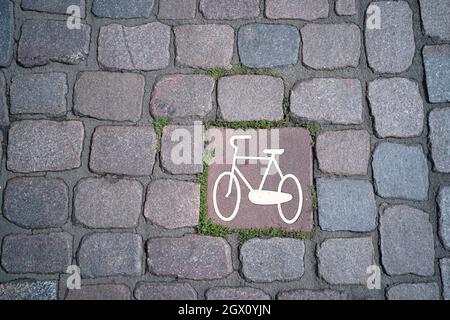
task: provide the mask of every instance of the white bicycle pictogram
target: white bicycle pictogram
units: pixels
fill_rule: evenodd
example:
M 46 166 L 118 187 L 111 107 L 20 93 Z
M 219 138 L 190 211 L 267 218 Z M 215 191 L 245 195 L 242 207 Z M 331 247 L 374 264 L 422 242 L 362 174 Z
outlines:
M 296 222 L 300 216 L 303 204 L 303 192 L 299 181 L 294 175 L 290 174 L 284 175 L 281 170 L 275 156 L 284 154 L 284 149 L 267 149 L 262 152 L 269 156 L 265 157 L 238 156 L 238 147 L 235 142 L 238 140 L 249 140 L 253 137 L 246 135 L 241 136 L 233 136 L 230 140 L 230 144 L 234 149 L 234 153 L 231 171 L 223 172 L 217 179 L 214 185 L 213 192 L 213 202 L 215 211 L 219 218 L 226 222 L 232 221 L 238 213 L 241 199 L 241 188 L 239 180 L 237 177 L 238 175 L 250 191 L 248 197 L 250 202 L 256 205 L 260 205 L 264 206 L 271 205 L 277 205 L 279 214 L 283 221 L 288 224 L 292 224 Z M 237 160 L 250 160 L 269 161 L 258 189 L 253 188 L 237 166 Z M 220 181 L 229 176 L 228 192 L 224 197 L 229 198 L 232 192 L 234 185 L 237 193 L 236 202 L 233 213 L 229 217 L 225 217 L 219 210 L 217 202 L 217 194 Z M 289 179 L 293 180 L 298 191 L 299 203 L 296 213 L 292 219 L 288 219 L 283 212 L 281 205 L 290 201 L 294 198 L 292 194 L 282 192 L 283 185 Z M 266 180 L 272 166 L 274 166 L 281 178 L 277 191 L 263 190 Z

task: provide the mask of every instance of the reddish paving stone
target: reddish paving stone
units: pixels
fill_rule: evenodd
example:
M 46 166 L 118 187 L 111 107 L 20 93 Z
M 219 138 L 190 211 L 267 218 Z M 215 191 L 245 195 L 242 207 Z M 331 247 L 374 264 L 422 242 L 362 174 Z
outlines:
M 170 180 L 158 180 L 150 183 L 148 189 L 144 213 L 145 217 L 157 225 L 168 229 L 172 229 L 184 227 L 193 227 L 198 225 L 200 204 L 200 188 L 199 184 L 190 182 Z
M 163 19 L 191 19 L 195 18 L 196 12 L 197 0 L 160 0 L 159 7 L 158 18 Z
M 203 172 L 203 154 L 204 144 L 203 127 L 201 123 L 199 125 L 191 126 L 183 126 L 171 125 L 164 127 L 161 142 L 161 163 L 164 169 L 173 174 L 197 174 Z
M 260 12 L 259 6 L 260 0 L 200 0 L 200 10 L 207 19 L 241 19 L 257 17 Z
M 313 172 L 312 142 L 309 132 L 302 128 L 284 128 L 268 130 L 261 130 L 237 131 L 214 128 L 207 133 L 210 138 L 214 138 L 219 133 L 221 141 L 216 141 L 209 147 L 216 150 L 214 162 L 210 164 L 208 172 L 208 188 L 207 193 L 208 217 L 215 223 L 228 227 L 241 229 L 256 228 L 260 229 L 269 228 L 282 229 L 288 231 L 311 231 L 313 227 L 313 215 L 311 195 L 310 191 L 313 184 Z M 242 194 L 239 211 L 234 219 L 229 222 L 224 221 L 215 213 L 213 198 L 213 190 L 215 182 L 222 173 L 230 170 L 233 156 L 233 150 L 230 145 L 229 141 L 232 135 L 250 134 L 253 138 L 251 156 L 267 156 L 262 152 L 265 147 L 286 149 L 284 154 L 278 157 L 281 170 L 285 175 L 292 174 L 299 179 L 303 193 L 303 207 L 299 219 L 293 224 L 286 224 L 281 218 L 275 205 L 262 206 L 252 204 L 249 199 L 246 185 L 239 179 Z M 225 198 L 228 186 L 226 181 L 218 184 L 218 206 L 224 216 L 229 217 L 232 213 L 237 200 L 237 193 L 235 187 L 229 198 Z M 238 167 L 252 186 L 257 189 L 262 179 L 262 168 L 267 168 L 267 160 L 260 164 L 255 163 L 239 164 Z M 282 209 L 285 213 L 287 219 L 292 219 L 298 207 L 298 193 L 292 180 L 288 180 L 283 187 L 282 192 L 293 194 L 293 200 L 282 205 Z M 280 176 L 276 174 L 271 174 L 267 178 L 264 190 L 277 191 L 280 183 Z M 246 146 L 246 156 L 249 155 L 250 146 Z M 269 144 L 262 143 L 266 137 Z M 245 155 L 240 148 L 239 155 Z M 277 132 L 279 144 L 277 145 Z
M 155 161 L 156 143 L 157 138 L 153 129 L 149 127 L 111 126 L 97 127 L 93 135 L 92 142 L 90 162 L 90 168 L 95 172 L 134 176 L 143 176 L 152 174 L 153 166 Z
M 178 300 L 197 300 L 197 292 L 189 284 L 183 283 L 139 283 L 134 291 L 134 295 L 137 300 L 171 300 L 169 301 Z
M 81 289 L 77 290 L 69 290 L 65 300 L 112 300 L 116 301 L 121 300 L 129 300 L 131 296 L 130 290 L 127 286 L 123 285 L 109 284 L 102 284 L 98 285 L 82 285 Z
M 38 273 L 42 274 L 59 273 L 64 273 L 67 267 L 72 264 L 72 236 L 66 233 L 53 233 L 49 234 L 38 234 L 34 235 L 20 234 L 8 235 L 3 239 L 2 248 L 1 264 L 6 271 L 10 273 Z
M 151 114 L 155 117 L 183 118 L 190 117 L 197 117 L 202 118 L 212 111 L 212 96 L 215 84 L 215 80 L 211 77 L 202 75 L 169 75 L 161 78 L 155 85 L 150 103 L 150 108 Z
M 347 300 L 347 295 L 341 292 L 332 290 L 292 290 L 294 291 L 281 292 L 277 295 L 278 300 Z
M 128 73 L 94 72 L 83 72 L 75 84 L 74 95 L 74 110 L 83 115 L 99 119 L 119 121 L 131 121 L 136 122 L 141 118 L 145 81 L 143 75 Z
M 176 51 L 177 52 L 176 59 L 177 64 L 185 66 L 201 68 L 209 68 L 220 67 L 231 68 L 231 62 L 233 54 L 234 44 L 234 31 L 232 27 L 228 25 L 210 24 L 206 25 L 186 25 L 174 27 Z
M 249 287 L 215 287 L 217 288 L 212 288 L 207 291 L 205 295 L 207 300 L 266 300 L 270 300 L 270 296 L 268 294 L 261 290 Z
M 329 13 L 329 4 L 327 0 L 266 0 L 266 16 L 271 19 L 299 19 L 311 21 L 316 19 L 328 17 Z
M 347 130 L 343 131 L 331 131 L 320 134 L 317 139 L 316 149 L 320 170 L 329 173 L 341 175 L 366 175 L 367 173 L 370 155 L 370 136 L 368 132 L 364 130 Z
M 218 279 L 226 276 L 233 271 L 230 245 L 222 238 L 211 237 L 207 236 L 189 235 L 179 238 L 162 238 L 150 239 L 147 244 L 148 266 L 150 272 L 162 276 L 175 276 L 179 278 L 186 278 L 196 280 Z

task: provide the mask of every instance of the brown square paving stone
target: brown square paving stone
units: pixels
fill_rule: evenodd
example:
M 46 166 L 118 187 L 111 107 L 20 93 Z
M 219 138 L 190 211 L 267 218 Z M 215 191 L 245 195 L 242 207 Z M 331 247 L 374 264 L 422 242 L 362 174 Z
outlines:
M 214 128 L 216 133 L 221 131 L 223 145 L 226 149 L 219 150 L 216 138 L 211 129 L 208 135 L 211 142 L 209 148 L 214 150 L 215 157 L 208 167 L 208 180 L 207 197 L 208 217 L 216 224 L 235 229 L 279 229 L 291 232 L 301 231 L 306 232 L 313 231 L 313 214 L 311 194 L 311 189 L 313 185 L 313 168 L 312 141 L 309 131 L 303 128 L 287 128 L 251 130 L 246 131 L 238 130 Z M 224 221 L 216 213 L 213 198 L 214 185 L 219 176 L 224 172 L 230 171 L 233 150 L 230 145 L 230 138 L 234 135 L 244 135 L 249 133 L 253 139 L 257 139 L 259 147 L 251 153 L 249 142 L 239 142 L 238 147 L 242 143 L 246 144 L 245 151 L 245 156 L 266 156 L 262 151 L 267 148 L 284 149 L 284 154 L 277 156 L 281 171 L 284 175 L 291 174 L 298 178 L 301 185 L 303 196 L 303 204 L 301 213 L 298 219 L 290 225 L 284 222 L 279 214 L 277 205 L 254 205 L 248 198 L 249 190 L 239 176 L 238 179 L 241 190 L 241 199 L 238 213 L 232 221 Z M 226 199 L 229 178 L 225 177 L 217 186 L 217 206 L 222 215 L 226 218 L 230 217 L 233 212 L 237 198 L 236 188 L 234 185 L 230 196 Z M 257 164 L 247 162 L 243 164 L 238 164 L 239 169 L 254 189 L 258 189 L 263 176 L 263 169 L 267 167 L 267 161 Z M 293 219 L 297 210 L 299 196 L 293 180 L 288 179 L 282 188 L 282 192 L 293 195 L 292 200 L 281 205 L 283 211 L 287 220 Z M 277 191 L 281 180 L 280 176 L 276 173 L 268 176 L 263 190 Z M 276 137 L 274 130 L 278 130 L 279 146 L 275 143 Z M 267 136 L 268 143 L 261 143 Z M 244 155 L 242 151 L 238 151 L 239 156 Z M 227 157 L 227 162 L 219 160 Z

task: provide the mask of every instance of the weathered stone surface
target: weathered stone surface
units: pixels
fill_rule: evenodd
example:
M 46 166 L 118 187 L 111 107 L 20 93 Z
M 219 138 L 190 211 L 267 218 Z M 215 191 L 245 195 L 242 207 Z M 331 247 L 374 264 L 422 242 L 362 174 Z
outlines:
M 86 9 L 85 0 L 21 0 L 21 8 L 24 10 L 30 10 L 34 11 L 51 13 L 60 14 L 67 14 L 67 11 L 70 6 L 74 5 L 79 7 L 81 11 L 80 10 L 81 17 L 85 17 L 85 11 Z
M 377 1 L 370 4 L 376 6 L 380 9 L 381 17 L 381 21 L 380 29 L 365 27 L 365 39 L 368 62 L 373 71 L 379 73 L 400 73 L 405 71 L 411 66 L 415 52 L 415 44 L 412 19 L 413 15 L 411 9 L 406 1 Z
M 435 256 L 432 226 L 429 220 L 429 215 L 423 211 L 403 205 L 386 208 L 380 219 L 381 253 L 383 266 L 388 274 L 392 275 L 396 275 L 412 273 L 423 276 L 432 276 L 434 273 L 434 260 Z
M 159 5 L 158 18 L 163 19 L 191 19 L 195 18 L 196 12 L 196 8 L 197 4 L 196 0 L 160 0 Z
M 197 225 L 199 220 L 200 198 L 200 185 L 195 183 L 182 181 L 168 180 L 157 180 L 150 183 L 147 193 L 147 198 L 144 213 L 145 217 L 155 224 L 168 229 L 172 229 L 184 227 L 193 227 Z
M 359 232 L 367 232 L 376 229 L 377 209 L 372 185 L 368 181 L 356 180 L 342 180 L 326 179 L 322 178 L 317 181 L 318 192 L 319 222 L 321 229 L 329 231 L 334 231 L 345 230 Z
M 253 239 L 244 243 L 240 252 L 240 257 L 243 265 L 242 270 L 245 277 L 251 281 L 260 282 L 270 282 L 278 280 L 289 280 L 298 279 L 302 277 L 304 273 L 304 262 L 305 246 L 303 240 L 291 239 L 274 238 L 270 239 Z
M 313 230 L 313 216 L 311 191 L 313 184 L 313 166 L 312 141 L 310 133 L 307 129 L 295 127 L 286 128 L 236 130 L 213 127 L 209 129 L 207 135 L 210 143 L 206 154 L 213 154 L 208 169 L 208 180 L 207 199 L 208 217 L 215 223 L 233 229 L 279 229 L 292 232 L 301 231 L 309 232 Z M 238 155 L 268 157 L 264 152 L 265 149 L 283 149 L 284 153 L 280 156 L 275 155 L 281 170 L 285 174 L 292 174 L 297 178 L 301 186 L 303 197 L 303 202 L 299 216 L 295 219 L 300 206 L 300 191 L 292 177 L 286 178 L 281 186 L 282 193 L 291 194 L 292 198 L 288 203 L 282 204 L 281 208 L 284 218 L 292 223 L 286 223 L 281 216 L 277 205 L 256 205 L 249 200 L 246 186 L 240 181 L 241 191 L 240 204 L 235 216 L 231 221 L 225 221 L 219 215 L 226 218 L 230 217 L 235 209 L 237 201 L 237 187 L 233 184 L 231 193 L 227 198 L 229 176 L 222 177 L 217 187 L 217 212 L 214 203 L 214 185 L 221 174 L 230 171 L 233 158 L 233 150 L 230 144 L 230 138 L 236 135 L 250 135 L 252 140 L 238 142 Z M 254 188 L 258 187 L 267 168 L 267 160 L 257 161 L 246 161 L 238 160 L 238 168 Z M 277 191 L 280 185 L 280 177 L 272 166 L 264 184 L 264 190 Z
M 436 37 L 442 40 L 450 40 L 450 2 L 447 0 L 420 0 L 420 8 L 422 20 L 426 35 L 432 37 Z
M 34 235 L 16 234 L 4 237 L 2 245 L 2 252 L 1 263 L 4 269 L 10 273 L 43 273 L 47 274 L 54 273 L 64 273 L 67 267 L 72 264 L 72 236 L 66 233 L 53 233 L 49 234 L 38 234 Z
M 18 49 L 18 62 L 24 66 L 29 67 L 45 65 L 51 62 L 57 62 L 69 64 L 78 64 L 87 58 L 89 51 L 91 27 L 85 24 L 81 24 L 81 28 L 70 30 L 66 25 L 66 21 L 46 20 L 26 20 L 22 26 Z
M 239 76 L 222 77 L 218 83 L 218 102 L 221 114 L 224 120 L 231 122 L 238 121 L 267 120 L 274 121 L 283 119 L 284 115 L 283 109 L 284 87 L 283 81 L 277 78 L 266 76 L 243 75 Z
M 186 25 L 174 27 L 176 51 L 176 63 L 183 66 L 203 68 L 211 68 L 218 67 L 231 68 L 231 63 L 234 47 L 234 31 L 232 27 L 227 25 L 211 24 L 206 25 Z
M 67 106 L 66 96 L 68 92 L 67 77 L 65 73 L 34 73 L 36 74 L 18 75 L 13 77 L 10 89 L 11 106 L 10 110 L 12 114 L 39 114 L 64 115 L 67 110 Z
M 434 169 L 440 172 L 450 173 L 450 125 L 449 127 L 450 119 L 450 108 L 445 108 L 443 109 L 435 109 L 431 111 L 429 118 L 429 124 L 430 130 L 429 137 L 431 144 L 431 153 L 434 164 Z
M 278 300 L 335 300 L 347 300 L 346 294 L 338 291 L 328 290 L 294 290 L 292 291 L 282 292 L 277 295 Z
M 329 4 L 327 0 L 266 0 L 266 9 L 265 13 L 268 18 L 273 19 L 300 19 L 310 21 L 315 20 L 320 18 L 324 18 L 328 17 L 329 13 Z
M 371 237 L 366 238 L 336 239 L 325 240 L 318 250 L 318 256 L 319 262 L 318 267 L 320 276 L 329 283 L 334 284 L 366 284 L 367 278 L 366 271 L 367 267 L 374 264 L 374 249 Z
M 203 118 L 211 112 L 213 107 L 212 102 L 212 96 L 215 84 L 214 78 L 202 75 L 169 75 L 163 77 L 157 81 L 153 91 L 150 103 L 150 111 L 154 117 L 184 118 L 195 117 Z
M 129 300 L 131 295 L 130 289 L 126 285 L 114 284 L 101 284 L 97 285 L 82 285 L 80 290 L 68 290 L 66 300 L 86 300 L 90 301 L 95 300 Z
M 379 136 L 383 138 L 390 137 L 397 137 L 401 138 L 418 136 L 423 132 L 424 118 L 424 109 L 422 100 L 417 83 L 407 79 L 401 78 L 392 78 L 388 79 L 378 79 L 368 84 L 369 91 L 368 95 L 371 109 L 375 122 L 375 128 Z
M 439 233 L 440 237 L 446 248 L 450 249 L 450 187 L 442 187 L 439 192 L 438 198 L 439 210 Z
M 428 176 L 428 167 L 426 159 L 421 146 L 416 145 L 412 146 L 390 143 L 380 143 L 374 152 L 372 165 L 374 178 L 377 192 L 381 197 L 388 198 L 396 198 L 416 200 L 426 200 L 428 197 L 429 181 Z
M 117 24 L 111 24 L 100 28 L 98 54 L 98 60 L 100 65 L 108 69 L 140 70 L 147 71 L 162 69 L 168 66 L 170 61 L 170 55 L 169 48 L 171 36 L 171 30 L 169 26 L 156 22 L 146 24 L 137 26 L 129 27 Z M 127 6 L 131 6 L 127 2 Z
M 34 229 L 41 228 L 46 228 L 62 226 L 67 220 L 69 215 L 68 208 L 69 198 L 67 185 L 61 179 L 39 178 L 15 178 L 8 181 L 5 191 L 4 198 L 4 206 L 3 213 L 7 219 L 21 226 Z
M 83 72 L 76 83 L 74 91 L 74 110 L 80 114 L 99 119 L 119 121 L 131 121 L 135 122 L 140 119 L 142 112 L 142 107 L 144 92 L 145 80 L 142 75 L 129 73 L 93 72 Z
M 330 131 L 319 134 L 317 140 L 316 147 L 316 151 L 319 163 L 319 169 L 325 172 L 340 175 L 366 175 L 367 173 L 370 156 L 370 136 L 368 132 L 364 130 L 347 130 L 343 131 Z
M 22 280 L 10 282 L 0 284 L 0 300 L 57 300 L 57 295 L 58 285 L 57 281 L 40 281 Z
M 423 50 L 423 58 L 424 62 L 429 101 L 432 103 L 441 103 L 450 101 L 450 90 L 448 89 L 450 86 L 450 45 L 441 45 L 439 46 L 425 46 Z
M 76 220 L 80 223 L 88 227 L 95 228 L 133 228 L 137 226 L 141 210 L 141 206 L 143 198 L 143 187 L 138 181 L 128 180 L 89 179 L 79 181 L 74 192 L 74 215 Z
M 335 69 L 349 67 L 357 67 L 359 63 L 361 48 L 361 33 L 359 27 L 353 24 L 309 24 L 301 29 L 303 45 L 303 63 L 314 69 Z
M 294 87 L 291 93 L 291 110 L 294 116 L 314 121 L 327 122 L 338 124 L 359 124 L 363 122 L 362 89 L 361 82 L 356 79 L 311 79 L 313 80 L 299 82 Z
M 90 168 L 95 172 L 134 176 L 138 176 L 151 175 L 155 159 L 156 145 L 156 134 L 152 128 L 143 126 L 138 127 L 124 126 L 98 126 L 93 134 L 90 161 Z
M 257 17 L 260 11 L 259 6 L 260 0 L 200 0 L 200 10 L 207 19 L 243 19 Z
M 387 294 L 387 298 L 390 300 L 439 300 L 439 288 L 437 283 L 417 283 L 413 284 L 402 284 L 396 285 L 388 289 Z
M 240 301 L 247 300 L 270 300 L 270 296 L 268 294 L 261 290 L 249 287 L 216 287 L 208 290 L 205 295 L 207 300 L 236 300 Z
M 99 17 L 120 18 L 146 18 L 150 16 L 155 2 L 154 0 L 129 0 L 125 1 L 121 0 L 94 0 L 93 5 L 92 11 L 95 15 Z
M 2 72 L 0 72 L 0 129 L 7 127 L 10 124 L 9 119 L 9 114 L 7 102 L 6 97 L 6 85 L 4 76 Z
M 197 292 L 189 284 L 183 283 L 148 283 L 142 282 L 137 285 L 135 290 L 134 295 L 137 300 L 171 300 L 169 301 L 178 300 L 197 300 Z
M 31 172 L 67 170 L 80 167 L 81 163 L 81 155 L 84 136 L 84 127 L 81 121 L 66 121 L 60 122 L 44 120 L 32 121 L 34 120 L 25 120 L 13 123 L 9 131 L 8 157 L 7 164 L 8 169 L 13 171 L 26 173 Z
M 188 235 L 180 238 L 162 238 L 150 239 L 147 244 L 148 263 L 148 267 L 151 272 L 157 275 L 166 276 L 176 276 L 179 278 L 185 278 L 197 280 L 202 280 L 223 278 L 233 271 L 231 256 L 231 249 L 228 243 L 222 238 L 193 235 Z
M 144 252 L 142 239 L 140 235 L 131 233 L 94 233 L 84 237 L 81 243 L 78 253 L 78 262 L 83 276 L 90 278 L 121 275 L 136 276 L 140 276 L 144 268 L 143 263 L 143 256 Z
M 443 294 L 443 298 L 446 300 L 450 300 L 450 259 L 446 258 L 447 259 L 441 259 L 440 262 L 440 267 L 442 280 Z
M 169 125 L 164 127 L 161 140 L 161 163 L 164 169 L 173 174 L 197 174 L 203 172 L 203 157 L 204 141 L 203 128 L 201 123 L 191 126 L 187 126 Z M 190 150 L 188 147 L 190 140 Z
M 0 67 L 7 67 L 10 63 L 13 51 L 13 47 L 14 41 L 13 37 L 14 31 L 14 19 L 13 15 L 14 13 L 13 2 L 8 0 L 0 0 L 0 24 L 2 27 L 0 31 Z
M 242 64 L 248 67 L 255 68 L 268 68 L 296 64 L 298 60 L 300 43 L 300 36 L 297 28 L 287 25 L 255 24 L 250 24 L 240 28 L 238 34 L 238 46 L 240 59 Z
M 360 1 L 354 0 L 337 0 L 335 6 L 335 10 L 338 15 L 347 16 L 355 15 L 357 14 L 357 10 L 358 2 Z

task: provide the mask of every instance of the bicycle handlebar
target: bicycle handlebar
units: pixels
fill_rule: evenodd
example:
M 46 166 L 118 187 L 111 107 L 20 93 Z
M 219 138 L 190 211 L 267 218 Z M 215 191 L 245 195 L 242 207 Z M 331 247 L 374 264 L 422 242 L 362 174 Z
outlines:
M 243 135 L 241 136 L 234 136 L 230 139 L 230 143 L 233 147 L 237 148 L 237 145 L 234 143 L 238 140 L 248 140 L 252 139 L 252 136 L 250 135 Z

